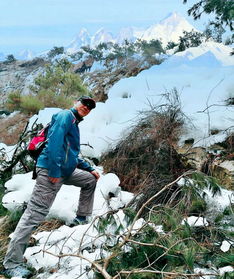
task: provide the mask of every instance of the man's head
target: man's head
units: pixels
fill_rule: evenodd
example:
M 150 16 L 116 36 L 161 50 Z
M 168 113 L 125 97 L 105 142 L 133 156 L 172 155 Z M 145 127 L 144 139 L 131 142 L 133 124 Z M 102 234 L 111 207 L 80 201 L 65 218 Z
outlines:
M 91 97 L 87 96 L 83 96 L 79 98 L 75 104 L 75 107 L 81 117 L 84 117 L 89 114 L 90 111 L 96 107 L 96 102 Z

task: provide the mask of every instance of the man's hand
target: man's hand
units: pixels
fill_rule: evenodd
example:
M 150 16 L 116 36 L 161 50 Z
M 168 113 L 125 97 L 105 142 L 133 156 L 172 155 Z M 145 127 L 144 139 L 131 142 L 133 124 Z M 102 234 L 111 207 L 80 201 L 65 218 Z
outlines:
M 90 173 L 94 175 L 97 180 L 101 177 L 100 176 L 98 172 L 94 170 L 90 172 Z
M 50 182 L 54 184 L 59 182 L 60 180 L 60 178 L 50 177 L 48 177 Z

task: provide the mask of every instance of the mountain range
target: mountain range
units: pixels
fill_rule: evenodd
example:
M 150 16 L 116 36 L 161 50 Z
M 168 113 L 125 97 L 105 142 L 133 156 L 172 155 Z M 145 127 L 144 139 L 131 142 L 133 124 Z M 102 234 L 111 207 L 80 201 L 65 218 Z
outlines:
M 170 41 L 178 42 L 179 37 L 183 35 L 183 31 L 189 32 L 195 29 L 186 19 L 175 12 L 171 13 L 165 18 L 158 23 L 154 24 L 149 27 L 145 29 L 141 29 L 132 27 L 128 27 L 121 29 L 117 35 L 115 36 L 110 32 L 103 28 L 99 29 L 92 37 L 87 30 L 88 29 L 83 28 L 77 35 L 71 43 L 66 48 L 67 53 L 73 53 L 79 50 L 81 46 L 89 45 L 92 47 L 94 47 L 101 43 L 105 43 L 110 42 L 114 43 L 121 44 L 126 40 L 133 42 L 139 39 L 149 41 L 153 39 L 160 39 L 164 47 Z
M 109 31 L 103 28 L 99 29 L 95 34 L 92 35 L 91 36 L 86 28 L 82 28 L 68 46 L 65 46 L 65 51 L 69 54 L 79 51 L 81 47 L 89 45 L 93 48 L 101 43 L 113 42 L 112 43 L 122 44 L 126 39 L 130 42 L 134 42 L 138 39 L 149 41 L 153 39 L 160 39 L 164 47 L 166 46 L 169 41 L 178 42 L 179 37 L 183 35 L 183 30 L 188 32 L 195 29 L 186 19 L 174 11 L 162 20 L 157 23 L 152 25 L 146 29 L 142 29 L 133 27 L 127 27 L 123 28 L 115 35 Z M 49 51 L 44 51 L 43 53 L 35 54 L 31 50 L 23 50 L 19 53 L 14 54 L 15 58 L 21 60 L 30 60 L 37 56 L 43 56 Z M 0 60 L 4 60 L 6 56 L 2 53 L 0 53 Z

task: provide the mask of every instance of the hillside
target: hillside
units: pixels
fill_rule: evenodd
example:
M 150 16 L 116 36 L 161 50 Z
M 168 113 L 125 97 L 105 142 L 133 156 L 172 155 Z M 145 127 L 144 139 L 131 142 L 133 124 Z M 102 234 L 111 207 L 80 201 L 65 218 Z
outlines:
M 8 63 L 0 62 L 0 97 L 1 95 L 0 102 L 0 108 L 4 108 L 4 104 L 6 100 L 9 93 L 10 92 L 18 90 L 24 94 L 28 94 L 30 91 L 28 87 L 31 85 L 35 77 L 41 72 L 47 62 L 40 58 L 36 58 L 29 61 L 16 61 Z
M 143 29 L 128 27 L 122 29 L 115 35 L 103 27 L 92 35 L 83 27 L 72 42 L 65 47 L 55 47 L 34 58 L 29 50 L 16 57 L 24 57 L 27 61 L 14 60 L 12 56 L 0 63 L 1 128 L 0 146 L 0 269 L 12 233 L 30 198 L 35 182 L 32 178 L 34 162 L 25 149 L 37 125 L 44 126 L 50 122 L 52 115 L 72 105 L 74 97 L 91 93 L 97 102 L 95 107 L 79 125 L 81 148 L 80 157 L 85 159 L 96 169 L 100 176 L 96 188 L 93 214 L 87 218 L 88 224 L 73 225 L 73 220 L 76 215 L 80 191 L 79 187 L 64 184 L 58 193 L 46 219 L 33 233 L 24 255 L 25 260 L 32 270 L 34 279 L 118 279 L 123 278 L 136 279 L 181 278 L 232 279 L 234 272 L 234 213 L 234 116 L 234 82 L 233 78 L 234 64 L 231 47 L 217 42 L 194 29 L 192 25 L 177 13 L 172 13 L 161 21 Z M 22 110 L 21 99 L 31 96 L 26 103 L 26 109 Z M 7 106 L 7 98 L 12 91 L 14 93 Z
M 48 217 L 59 219 L 61 223 L 51 230 L 51 220 L 45 223 L 33 236 L 31 246 L 26 251 L 25 256 L 29 264 L 36 269 L 35 278 L 94 278 L 119 278 L 120 274 L 133 277 L 135 273 L 142 277 L 149 273 L 150 278 L 157 278 L 159 273 L 165 276 L 223 278 L 233 274 L 233 175 L 234 171 L 233 158 L 233 104 L 226 101 L 232 97 L 234 60 L 228 55 L 231 48 L 212 42 L 173 55 L 159 65 L 155 65 L 138 73 L 135 77 L 126 77 L 119 80 L 110 88 L 106 102 L 98 102 L 95 110 L 80 124 L 82 149 L 82 155 L 92 162 L 93 158 L 101 160 L 101 165 L 96 167 L 101 175 L 96 191 L 94 212 L 89 224 L 70 228 L 69 224 L 74 217 L 79 189 L 64 185 L 58 195 Z M 5 185 L 7 191 L 3 198 L 3 205 L 11 211 L 28 200 L 34 184 L 30 172 L 25 174 L 16 174 Z M 59 109 L 46 108 L 30 119 L 29 129 L 36 118 L 44 125 L 49 121 L 52 114 Z M 147 170 L 145 178 L 138 186 L 138 193 L 132 189 L 132 193 L 124 191 L 128 181 L 137 181 L 146 170 L 146 166 L 151 166 L 152 170 Z M 171 119 L 175 125 L 175 134 L 171 134 L 172 128 L 167 123 Z M 119 172 L 131 166 L 130 179 L 128 174 Z M 180 117 L 175 121 L 178 112 Z M 115 160 L 107 162 L 110 158 Z

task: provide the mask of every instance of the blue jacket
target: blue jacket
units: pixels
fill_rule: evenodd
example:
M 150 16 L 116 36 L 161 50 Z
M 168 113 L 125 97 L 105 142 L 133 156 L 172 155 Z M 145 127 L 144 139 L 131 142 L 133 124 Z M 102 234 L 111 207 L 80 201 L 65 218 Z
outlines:
M 90 171 L 95 170 L 88 163 L 78 157 L 80 150 L 80 134 L 78 124 L 82 119 L 78 114 L 76 110 L 72 108 L 71 110 L 63 110 L 53 116 L 50 125 L 47 138 L 48 140 L 45 147 L 39 157 L 37 161 L 37 167 L 45 168 L 48 169 L 48 175 L 51 177 L 69 177 L 75 169 L 77 167 L 84 170 Z

